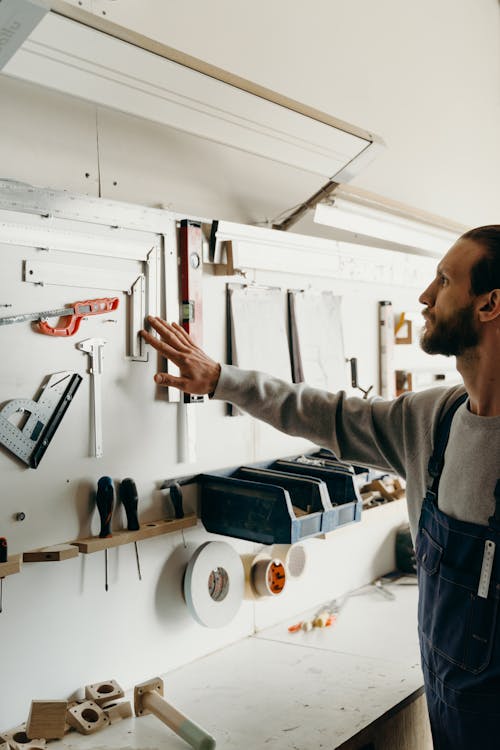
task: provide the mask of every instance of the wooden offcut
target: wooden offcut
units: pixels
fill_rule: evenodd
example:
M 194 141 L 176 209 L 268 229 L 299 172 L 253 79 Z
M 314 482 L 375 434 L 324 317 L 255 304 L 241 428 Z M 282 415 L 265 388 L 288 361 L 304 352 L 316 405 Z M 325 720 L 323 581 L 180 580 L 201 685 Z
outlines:
M 132 704 L 128 701 L 123 701 L 118 703 L 103 707 L 105 713 L 108 717 L 112 725 L 124 719 L 132 717 Z
M 51 739 L 62 738 L 65 732 L 66 714 L 68 703 L 66 700 L 54 700 L 52 701 L 32 701 L 29 716 L 26 725 L 26 734 L 28 738 L 40 738 Z
M 83 734 L 91 734 L 105 727 L 110 725 L 109 717 L 104 713 L 103 709 L 94 702 L 88 700 L 73 707 L 67 711 L 67 720 L 69 724 L 79 732 Z
M 124 691 L 115 680 L 108 680 L 85 686 L 85 695 L 87 699 L 93 701 L 100 706 L 113 702 L 123 697 L 124 697 Z

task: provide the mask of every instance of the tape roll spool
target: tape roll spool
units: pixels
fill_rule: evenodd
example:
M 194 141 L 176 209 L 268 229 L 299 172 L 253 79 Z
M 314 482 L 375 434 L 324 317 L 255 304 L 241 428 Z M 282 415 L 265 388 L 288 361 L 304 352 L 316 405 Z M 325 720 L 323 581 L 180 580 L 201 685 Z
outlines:
M 278 559 L 266 558 L 260 558 L 252 565 L 251 572 L 251 579 L 252 585 L 256 593 L 261 596 L 275 596 L 281 594 L 286 584 L 286 574 L 285 567 L 282 561 Z
M 307 560 L 306 550 L 303 544 L 297 543 L 292 545 L 282 544 L 273 546 L 271 554 L 273 558 L 281 559 L 284 562 L 287 574 L 290 578 L 297 579 L 301 577 L 305 572 Z
M 221 627 L 229 623 L 237 613 L 243 600 L 244 590 L 244 572 L 243 565 L 239 556 L 232 546 L 224 542 L 206 542 L 197 549 L 188 564 L 184 578 L 184 595 L 189 612 L 198 623 L 206 627 L 213 628 Z

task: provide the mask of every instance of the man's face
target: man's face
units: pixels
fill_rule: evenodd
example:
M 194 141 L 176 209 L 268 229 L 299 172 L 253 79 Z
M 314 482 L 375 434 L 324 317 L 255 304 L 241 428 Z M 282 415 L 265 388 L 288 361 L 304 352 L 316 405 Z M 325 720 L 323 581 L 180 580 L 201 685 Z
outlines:
M 422 349 L 429 354 L 442 354 L 446 356 L 461 356 L 466 350 L 476 347 L 480 341 L 480 332 L 477 316 L 477 298 L 471 293 L 470 282 L 471 269 L 484 253 L 483 248 L 473 241 L 460 239 L 453 246 L 439 264 L 435 278 L 418 300 L 427 307 L 422 313 L 426 322 L 421 335 L 420 344 Z

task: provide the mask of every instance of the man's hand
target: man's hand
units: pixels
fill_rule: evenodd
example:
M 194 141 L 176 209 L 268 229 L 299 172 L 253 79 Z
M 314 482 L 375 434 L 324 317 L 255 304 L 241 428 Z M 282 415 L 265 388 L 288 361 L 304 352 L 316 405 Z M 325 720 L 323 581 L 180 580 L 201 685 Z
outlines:
M 149 316 L 148 321 L 152 329 L 157 332 L 159 337 L 141 329 L 140 334 L 144 340 L 155 348 L 161 355 L 179 367 L 180 376 L 174 376 L 167 373 L 157 373 L 154 379 L 157 384 L 165 386 L 172 386 L 190 394 L 202 395 L 211 393 L 215 390 L 219 377 L 221 368 L 219 364 L 208 357 L 193 341 L 183 328 L 176 323 L 170 324 L 160 318 Z

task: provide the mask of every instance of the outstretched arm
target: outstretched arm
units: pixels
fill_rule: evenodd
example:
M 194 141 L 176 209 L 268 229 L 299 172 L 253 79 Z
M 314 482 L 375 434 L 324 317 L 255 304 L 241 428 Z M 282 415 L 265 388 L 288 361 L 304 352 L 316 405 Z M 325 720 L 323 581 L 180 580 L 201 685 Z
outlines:
M 164 372 L 157 373 L 154 378 L 156 383 L 163 386 L 173 386 L 187 393 L 201 395 L 212 393 L 215 389 L 219 379 L 221 368 L 220 364 L 208 357 L 193 341 L 183 328 L 176 323 L 170 324 L 160 318 L 149 316 L 148 321 L 152 328 L 158 335 L 142 330 L 140 334 L 144 340 L 179 368 L 179 376 L 174 376 Z

